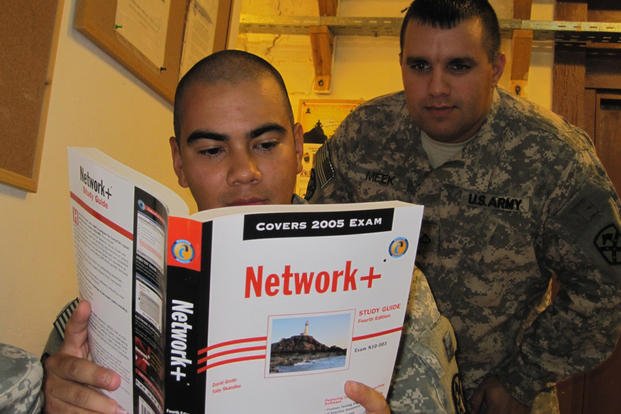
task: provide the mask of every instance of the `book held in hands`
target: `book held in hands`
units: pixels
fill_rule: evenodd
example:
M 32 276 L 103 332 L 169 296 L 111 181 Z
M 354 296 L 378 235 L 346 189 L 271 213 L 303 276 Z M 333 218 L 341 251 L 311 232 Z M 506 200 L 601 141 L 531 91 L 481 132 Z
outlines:
M 108 394 L 130 413 L 238 413 L 253 412 L 318 414 L 363 413 L 364 409 L 344 395 L 344 383 L 354 379 L 387 394 L 400 340 L 422 218 L 422 206 L 399 202 L 322 205 L 273 205 L 218 208 L 190 215 L 183 200 L 173 191 L 95 149 L 73 147 L 68 149 L 71 205 L 76 263 L 81 298 L 90 302 L 93 310 L 89 324 L 89 346 L 94 361 L 121 374 L 122 387 Z

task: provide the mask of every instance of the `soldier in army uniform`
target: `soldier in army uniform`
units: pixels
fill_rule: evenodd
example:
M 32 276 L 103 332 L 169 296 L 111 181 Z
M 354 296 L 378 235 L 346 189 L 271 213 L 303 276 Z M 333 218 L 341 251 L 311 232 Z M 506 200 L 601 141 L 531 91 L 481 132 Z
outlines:
M 211 55 L 195 65 L 183 78 L 177 88 L 174 110 L 175 136 L 170 141 L 174 169 L 182 187 L 189 187 L 200 210 L 232 205 L 253 204 L 299 203 L 305 201 L 293 195 L 297 173 L 301 168 L 303 134 L 300 124 L 294 124 L 293 115 L 283 80 L 275 68 L 261 58 L 245 52 L 229 50 Z M 420 271 L 415 271 L 399 366 L 394 374 L 395 406 L 399 412 L 453 412 L 453 394 L 459 402 L 460 391 L 454 354 L 456 341 L 448 320 L 439 314 L 425 278 Z M 111 390 L 118 388 L 121 380 L 117 374 L 88 360 L 87 329 L 90 310 L 88 302 L 72 303 L 58 319 L 46 348 L 50 356 L 45 360 L 46 378 L 44 387 L 47 413 L 90 412 L 118 413 L 123 412 L 113 400 L 97 392 L 97 388 Z M 369 414 L 385 414 L 390 412 L 384 397 L 372 388 L 354 381 L 345 383 L 345 393 L 364 407 Z
M 441 313 L 448 316 L 455 329 L 459 346 L 458 361 L 466 395 L 473 413 L 515 413 L 536 411 L 535 397 L 569 375 L 594 367 L 610 355 L 619 337 L 621 253 L 619 199 L 586 134 L 555 115 L 496 87 L 506 63 L 499 49 L 500 35 L 497 16 L 486 0 L 415 0 L 407 11 L 402 25 L 400 61 L 404 91 L 369 100 L 347 117 L 331 139 L 318 151 L 307 197 L 312 202 L 351 202 L 396 199 L 423 204 L 426 210 L 416 263 L 427 277 Z M 559 281 L 559 292 L 544 310 L 539 307 L 554 276 Z M 545 412 L 558 410 L 558 401 L 550 400 Z

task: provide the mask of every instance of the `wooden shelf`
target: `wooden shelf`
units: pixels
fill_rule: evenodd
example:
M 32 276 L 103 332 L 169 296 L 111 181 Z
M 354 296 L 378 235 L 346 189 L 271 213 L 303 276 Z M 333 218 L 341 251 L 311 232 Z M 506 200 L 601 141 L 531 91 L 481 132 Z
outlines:
M 308 35 L 312 26 L 327 26 L 333 35 L 360 36 L 399 36 L 402 17 L 350 17 L 328 16 L 272 16 L 241 14 L 240 19 L 239 33 L 259 33 Z M 602 44 L 621 44 L 621 23 L 601 22 L 524 20 L 513 19 L 501 19 L 500 23 L 503 36 L 510 38 L 514 30 L 533 30 L 533 40 L 538 41 L 553 40 L 557 42 L 571 44 L 583 44 L 587 42 Z
M 621 23 L 553 20 L 531 20 L 526 18 L 531 15 L 532 0 L 514 0 L 514 19 L 499 19 L 502 37 L 511 39 L 513 54 L 509 67 L 511 71 L 511 81 L 510 90 L 517 95 L 523 95 L 527 85 L 531 53 L 533 42 L 554 42 L 555 48 L 566 49 L 585 49 L 589 55 L 600 55 L 619 54 L 621 50 Z M 239 33 L 310 35 L 312 47 L 315 73 L 314 91 L 318 93 L 330 93 L 331 79 L 331 67 L 334 43 L 333 36 L 385 36 L 394 37 L 400 35 L 402 17 L 346 17 L 336 16 L 337 0 L 318 0 L 320 16 L 276 16 L 240 14 Z

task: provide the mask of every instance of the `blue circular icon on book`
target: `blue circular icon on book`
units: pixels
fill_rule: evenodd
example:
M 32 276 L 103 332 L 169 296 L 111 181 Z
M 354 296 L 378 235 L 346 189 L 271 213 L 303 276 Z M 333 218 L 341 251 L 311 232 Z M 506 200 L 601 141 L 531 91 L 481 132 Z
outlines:
M 184 264 L 189 263 L 193 260 L 194 256 L 194 249 L 191 243 L 187 240 L 179 239 L 174 242 L 171 249 L 172 254 L 175 259 L 179 262 Z
M 392 257 L 401 257 L 408 251 L 409 243 L 407 239 L 402 237 L 398 237 L 391 242 L 389 246 L 389 252 Z

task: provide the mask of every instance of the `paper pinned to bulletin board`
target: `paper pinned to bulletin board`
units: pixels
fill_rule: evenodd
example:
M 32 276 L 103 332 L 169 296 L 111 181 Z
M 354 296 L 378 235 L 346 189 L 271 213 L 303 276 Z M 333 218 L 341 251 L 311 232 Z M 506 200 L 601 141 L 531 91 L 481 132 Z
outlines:
M 315 154 L 321 145 L 334 134 L 335 130 L 344 118 L 357 106 L 364 100 L 346 100 L 318 99 L 316 100 L 300 100 L 299 107 L 298 121 L 302 125 L 304 132 L 304 147 L 302 161 L 302 171 L 298 174 L 296 184 L 296 192 L 299 196 L 304 197 L 310 176 Z

